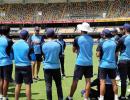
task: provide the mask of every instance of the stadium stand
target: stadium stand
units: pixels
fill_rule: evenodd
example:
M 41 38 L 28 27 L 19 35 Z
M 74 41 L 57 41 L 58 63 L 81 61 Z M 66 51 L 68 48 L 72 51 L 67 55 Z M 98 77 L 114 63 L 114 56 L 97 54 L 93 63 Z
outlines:
M 58 28 L 54 28 L 55 32 L 59 34 L 73 34 L 78 33 L 78 32 L 75 27 L 60 27 Z M 116 28 L 118 31 L 119 33 L 119 26 L 114 27 L 110 26 L 104 27 L 98 26 L 96 27 L 92 27 L 93 31 L 93 32 L 98 34 L 98 33 L 102 32 L 102 30 L 106 28 L 110 30 L 113 30 L 111 29 Z M 21 31 L 20 27 L 19 29 L 18 27 L 14 28 L 12 27 L 10 31 L 10 35 L 16 35 L 17 36 L 19 31 Z M 34 34 L 34 27 L 25 27 L 27 28 L 23 28 L 21 29 L 25 30 L 29 31 L 30 34 Z M 45 33 L 45 29 L 41 29 L 40 32 L 40 34 L 44 34 Z
M 29 4 L 31 3 L 23 4 L 4 4 L 0 5 L 0 22 L 5 21 L 12 21 L 22 22 L 31 21 L 36 22 L 34 21 L 56 20 L 73 19 L 89 19 L 102 18 L 104 12 L 105 14 L 106 12 L 106 18 L 112 18 L 117 17 L 115 18 L 121 17 L 125 17 L 129 16 L 128 12 L 130 11 L 130 5 L 129 7 L 130 1 L 128 0 L 127 0 L 124 2 L 120 2 L 122 1 L 120 0 L 116 0 L 112 1 L 109 1 L 109 3 L 105 1 L 86 2 L 60 3 L 48 3 L 50 4 L 39 3 Z M 125 3 L 125 7 L 124 4 L 124 3 Z
M 75 29 L 74 27 L 70 27 L 66 28 L 58 28 L 56 32 L 59 33 L 69 33 L 67 34 L 71 33 L 74 33 Z

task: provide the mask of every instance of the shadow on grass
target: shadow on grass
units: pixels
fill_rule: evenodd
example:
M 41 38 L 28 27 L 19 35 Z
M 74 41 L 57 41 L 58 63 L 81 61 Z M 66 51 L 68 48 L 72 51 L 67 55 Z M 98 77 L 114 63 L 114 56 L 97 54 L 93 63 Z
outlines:
M 41 80 L 37 80 L 40 81 L 44 81 L 46 79 L 39 79 Z
M 15 96 L 14 93 L 8 93 L 8 97 L 14 97 Z M 20 93 L 20 97 L 26 97 L 26 94 L 24 93 Z M 30 95 L 38 95 L 40 93 L 33 93 Z M 45 100 L 43 99 L 42 99 L 40 100 Z
M 20 97 L 26 97 L 26 94 L 24 93 L 20 93 Z M 40 93 L 31 93 L 31 95 L 38 95 Z
M 8 89 L 8 92 L 10 92 L 14 93 L 15 91 L 15 87 L 12 87 Z M 21 89 L 21 91 L 25 91 L 25 89 Z
M 34 100 L 47 100 L 45 99 L 31 99 Z
M 72 78 L 74 76 L 71 75 L 67 75 L 69 76 L 65 76 L 65 78 Z M 32 81 L 35 83 L 39 81 L 45 81 L 45 79 L 41 79 L 37 81 Z
M 12 87 L 8 89 L 8 93 L 9 91 L 8 96 L 9 97 L 14 97 L 15 89 L 15 87 Z M 26 89 L 21 89 L 20 97 L 26 97 L 25 90 Z M 31 95 L 38 95 L 40 93 L 31 93 Z M 23 94 L 23 92 L 24 92 L 24 93 Z
M 65 78 L 72 78 L 74 76 L 71 75 L 69 76 L 65 76 Z

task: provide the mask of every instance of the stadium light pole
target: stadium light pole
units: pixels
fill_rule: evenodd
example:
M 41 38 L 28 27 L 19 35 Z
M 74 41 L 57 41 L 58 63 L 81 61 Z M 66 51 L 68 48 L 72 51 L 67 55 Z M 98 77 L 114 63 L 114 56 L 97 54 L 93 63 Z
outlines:
M 6 14 L 5 11 L 1 11 L 0 13 L 0 17 L 5 17 Z
M 42 15 L 42 11 L 38 11 L 37 13 L 38 17 L 38 22 L 40 20 L 41 22 L 42 17 L 41 19 Z

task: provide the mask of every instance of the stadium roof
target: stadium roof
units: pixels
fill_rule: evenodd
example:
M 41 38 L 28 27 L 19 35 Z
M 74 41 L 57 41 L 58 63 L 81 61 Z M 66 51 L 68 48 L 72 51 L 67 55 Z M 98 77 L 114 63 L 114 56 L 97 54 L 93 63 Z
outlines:
M 3 4 L 8 3 L 6 4 L 19 3 L 25 4 L 28 3 L 46 3 L 44 4 L 51 3 L 61 3 L 74 2 L 85 2 L 98 1 L 116 1 L 114 0 L 0 0 L 0 3 Z

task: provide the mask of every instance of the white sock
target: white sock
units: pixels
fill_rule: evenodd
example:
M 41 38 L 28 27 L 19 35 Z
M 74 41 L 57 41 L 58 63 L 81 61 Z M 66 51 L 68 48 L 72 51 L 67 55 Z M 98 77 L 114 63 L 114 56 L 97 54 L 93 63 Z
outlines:
M 118 97 L 117 93 L 116 95 L 115 93 L 115 100 L 119 100 Z
M 69 97 L 67 98 L 71 100 L 73 98 L 69 96 L 67 96 Z
M 89 100 L 89 98 L 84 98 L 84 100 Z
M 100 96 L 99 100 L 104 100 L 104 96 L 100 95 Z
M 3 98 L 3 95 L 0 94 L 0 98 Z
M 6 100 L 6 96 L 5 98 L 4 96 L 2 100 Z

